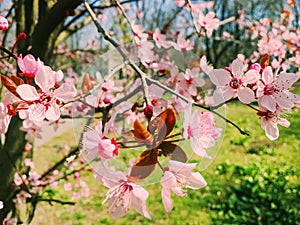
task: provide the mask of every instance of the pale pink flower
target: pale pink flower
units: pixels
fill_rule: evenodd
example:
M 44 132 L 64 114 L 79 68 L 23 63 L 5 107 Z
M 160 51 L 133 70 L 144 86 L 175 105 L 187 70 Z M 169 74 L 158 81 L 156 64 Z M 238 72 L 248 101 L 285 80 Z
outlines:
M 34 167 L 34 162 L 29 158 L 25 158 L 24 160 L 24 164 L 26 167 L 30 167 L 32 170 Z
M 5 219 L 2 221 L 2 225 L 13 225 L 17 223 L 17 219 L 16 218 L 12 218 L 12 211 L 10 211 L 7 215 Z
M 22 72 L 21 71 L 20 75 L 23 76 L 30 78 L 34 78 L 38 70 L 42 65 L 43 67 L 43 61 L 42 63 L 39 59 L 37 60 L 36 61 L 33 55 L 29 54 L 24 57 L 22 57 L 22 54 L 18 56 L 17 62 L 19 67 Z
M 4 206 L 3 201 L 0 201 L 0 211 Z
M 196 96 L 197 94 L 197 89 L 203 86 L 205 83 L 204 79 L 200 76 L 199 69 L 199 68 L 194 67 L 196 68 L 190 69 L 186 69 L 185 73 L 182 73 L 178 74 L 178 80 L 176 88 L 181 94 L 189 96 Z
M 23 182 L 23 180 L 26 180 L 26 175 L 24 174 L 23 173 L 22 178 L 19 173 L 15 173 L 14 176 L 14 182 L 16 186 L 20 186 Z
M 245 104 L 249 104 L 255 100 L 255 96 L 253 90 L 246 86 L 249 84 L 253 84 L 259 79 L 259 75 L 258 71 L 253 69 L 249 70 L 244 74 L 243 69 L 244 65 L 240 59 L 235 59 L 232 63 L 230 67 L 226 69 L 214 69 L 209 75 L 212 82 L 216 85 L 216 90 L 214 91 L 214 95 L 215 105 L 226 101 L 232 98 L 236 97 Z
M 289 127 L 290 124 L 288 120 L 284 118 L 281 118 L 280 115 L 279 111 L 272 112 L 268 110 L 266 110 L 262 112 L 259 112 L 260 117 L 261 115 L 260 122 L 261 126 L 264 131 L 265 129 L 265 133 L 268 138 L 273 141 L 274 140 L 276 140 L 279 136 L 279 132 L 278 125 L 284 126 L 285 127 Z
M 109 168 L 105 165 L 103 169 L 95 171 L 95 178 L 99 181 L 105 186 L 109 188 L 108 192 L 106 194 L 106 198 L 103 202 L 108 202 L 109 211 L 110 215 L 113 219 L 117 219 L 125 215 L 128 211 L 131 206 L 138 212 L 142 215 L 149 219 L 151 219 L 150 215 L 146 208 L 146 201 L 149 195 L 147 191 L 141 186 L 127 180 L 127 176 L 122 172 L 113 170 L 114 169 Z
M 200 12 L 199 19 L 199 23 L 202 29 L 203 28 L 206 32 L 207 37 L 211 37 L 213 30 L 214 30 L 218 29 L 219 25 L 219 21 L 214 12 L 209 12 L 205 15 Z
M 72 184 L 70 183 L 65 183 L 64 186 L 64 190 L 68 192 L 68 191 L 72 191 Z
M 7 30 L 9 25 L 8 22 L 6 18 L 2 16 L 0 16 L 0 30 Z
M 192 104 L 189 104 L 186 108 L 184 114 L 183 133 L 183 137 L 190 140 L 191 146 L 193 151 L 198 155 L 207 158 L 212 158 L 206 153 L 206 149 L 212 147 L 220 136 L 223 129 L 216 127 L 213 115 L 209 112 L 203 112 L 200 110 L 195 110 L 192 114 Z
M 178 37 L 176 44 L 175 43 L 174 47 L 176 50 L 184 52 L 192 50 L 194 45 L 194 42 L 189 40 L 189 39 L 186 40 L 185 38 L 181 37 L 179 39 Z
M 52 121 L 59 119 L 60 115 L 60 111 L 59 107 L 62 101 L 66 101 L 71 99 L 75 96 L 77 92 L 74 86 L 67 83 L 64 83 L 58 88 L 53 91 L 55 83 L 55 79 L 53 70 L 47 66 L 42 66 L 38 71 L 34 79 L 36 84 L 41 88 L 41 92 L 38 92 L 35 87 L 28 84 L 23 84 L 18 86 L 16 90 L 22 99 L 30 103 L 28 109 L 29 115 L 29 119 L 32 120 L 41 121 L 45 119 Z
M 114 138 L 112 139 L 107 138 L 104 136 L 108 134 L 109 125 L 107 124 L 103 133 L 102 132 L 102 122 L 99 122 L 95 127 L 95 129 L 91 129 L 84 133 L 82 143 L 85 150 L 86 156 L 87 161 L 91 161 L 95 159 L 100 155 L 103 159 L 108 159 L 118 154 L 118 146 Z
M 0 133 L 5 133 L 7 130 L 8 126 L 10 122 L 11 117 L 8 113 L 7 107 L 4 103 L 0 102 Z
M 272 68 L 269 66 L 264 69 L 262 74 L 262 78 L 258 82 L 257 94 L 259 105 L 274 113 L 278 106 L 284 109 L 289 109 L 293 107 L 295 102 L 300 100 L 300 97 L 287 90 L 298 80 L 298 76 L 296 74 L 283 72 L 278 75 L 273 74 Z
M 168 48 L 174 45 L 176 43 L 174 43 L 170 41 L 166 41 L 166 35 L 160 33 L 159 29 L 157 28 L 156 28 L 153 34 L 153 39 L 155 42 L 157 47 L 160 48 Z
M 173 206 L 171 198 L 171 190 L 177 195 L 183 197 L 187 196 L 187 194 L 183 188 L 199 189 L 204 187 L 208 184 L 206 182 L 199 172 L 191 172 L 196 167 L 196 163 L 186 164 L 188 163 L 183 163 L 178 161 L 170 160 L 169 163 L 169 167 L 165 169 L 164 174 L 160 182 L 162 186 L 162 192 L 161 190 L 162 199 L 165 209 L 168 213 L 172 210 Z
M 35 172 L 30 171 L 28 175 L 28 180 L 30 184 L 30 185 L 34 186 L 38 186 L 40 184 L 39 177 L 40 177 L 38 173 L 34 171 Z

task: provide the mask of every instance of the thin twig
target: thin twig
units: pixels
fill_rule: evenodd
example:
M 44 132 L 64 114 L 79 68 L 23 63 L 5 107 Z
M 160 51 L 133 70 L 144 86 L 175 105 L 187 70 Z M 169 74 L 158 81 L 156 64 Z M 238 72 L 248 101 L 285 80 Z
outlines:
M 91 8 L 87 0 L 85 0 L 84 3 L 84 5 L 89 13 L 94 23 L 97 28 L 98 32 L 102 34 L 103 35 L 105 40 L 106 40 L 113 45 L 120 54 L 125 62 L 128 62 L 128 64 L 139 76 L 141 80 L 143 87 L 143 91 L 146 104 L 148 105 L 148 88 L 147 83 L 145 78 L 146 76 L 146 74 L 134 63 L 132 61 L 121 47 L 118 42 L 113 39 L 103 28 L 97 20 L 96 16 L 94 12 Z
M 38 198 L 37 201 L 42 201 L 47 202 L 52 205 L 52 202 L 58 203 L 64 205 L 75 205 L 75 202 L 65 201 L 60 200 L 56 199 L 52 199 Z

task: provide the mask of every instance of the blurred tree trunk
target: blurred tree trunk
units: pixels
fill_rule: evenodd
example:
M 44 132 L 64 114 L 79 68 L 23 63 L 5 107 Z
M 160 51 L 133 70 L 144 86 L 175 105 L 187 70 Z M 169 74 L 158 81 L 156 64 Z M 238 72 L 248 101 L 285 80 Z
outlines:
M 81 4 L 82 0 L 60 0 L 53 3 L 53 1 L 39 0 L 15 0 L 14 3 L 15 13 L 16 31 L 17 35 L 21 32 L 25 32 L 28 37 L 26 41 L 18 44 L 18 54 L 23 54 L 23 56 L 29 53 L 33 54 L 37 58 L 39 58 L 47 64 L 51 58 L 56 37 L 60 32 L 69 11 L 73 10 Z M 26 141 L 24 132 L 20 130 L 22 123 L 18 116 L 12 117 L 12 119 L 5 137 L 5 142 L 0 152 L 0 169 L 1 173 L 0 180 L 0 200 L 4 202 L 4 208 L 0 212 L 0 222 L 4 219 L 9 211 L 15 210 L 13 199 L 18 191 L 14 186 L 13 183 L 14 174 L 22 169 L 22 162 Z

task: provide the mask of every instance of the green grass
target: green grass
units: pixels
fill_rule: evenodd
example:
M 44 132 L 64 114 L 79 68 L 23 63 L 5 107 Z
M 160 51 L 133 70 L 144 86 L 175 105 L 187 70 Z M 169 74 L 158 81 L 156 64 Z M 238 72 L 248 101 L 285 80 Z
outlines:
M 290 165 L 299 171 L 300 167 L 299 161 L 300 159 L 300 112 L 297 112 L 287 118 L 291 121 L 291 128 L 284 128 L 280 127 L 280 135 L 279 139 L 273 142 L 268 140 L 261 129 L 258 118 L 253 110 L 241 106 L 237 104 L 232 104 L 227 107 L 227 117 L 243 128 L 250 132 L 251 136 L 249 137 L 241 135 L 234 127 L 227 125 L 224 133 L 224 137 L 217 155 L 213 162 L 208 168 L 201 172 L 209 184 L 206 188 L 199 190 L 188 190 L 188 196 L 184 198 L 172 195 L 174 209 L 169 213 L 165 212 L 161 200 L 160 191 L 161 189 L 159 184 L 148 185 L 146 188 L 150 194 L 147 203 L 147 207 L 153 218 L 152 220 L 146 219 L 131 209 L 127 215 L 119 220 L 114 221 L 109 217 L 106 204 L 102 205 L 105 195 L 107 189 L 94 179 L 91 172 L 83 174 L 83 179 L 88 183 L 91 190 L 90 197 L 86 198 L 84 197 L 77 201 L 75 206 L 69 206 L 56 204 L 52 206 L 47 203 L 43 202 L 39 204 L 32 224 L 46 225 L 59 224 L 71 225 L 76 224 L 92 225 L 113 224 L 130 224 L 134 225 L 141 224 L 181 224 L 197 224 L 206 225 L 213 224 L 212 217 L 216 215 L 216 212 L 211 210 L 224 191 L 228 188 L 228 182 L 239 182 L 238 180 L 233 181 L 228 177 L 219 175 L 217 170 L 223 162 L 234 165 L 239 165 L 245 167 L 256 162 L 263 162 L 266 166 L 273 166 Z M 71 131 L 38 148 L 35 154 L 36 167 L 39 172 L 45 170 L 49 164 L 53 163 L 58 158 L 57 154 L 53 152 L 53 146 L 65 143 L 77 143 L 72 139 L 73 131 Z M 71 197 L 69 193 L 65 193 L 61 185 L 57 190 L 56 196 L 66 199 Z M 192 161 L 200 160 L 200 158 L 193 156 Z M 298 178 L 295 182 L 299 182 Z

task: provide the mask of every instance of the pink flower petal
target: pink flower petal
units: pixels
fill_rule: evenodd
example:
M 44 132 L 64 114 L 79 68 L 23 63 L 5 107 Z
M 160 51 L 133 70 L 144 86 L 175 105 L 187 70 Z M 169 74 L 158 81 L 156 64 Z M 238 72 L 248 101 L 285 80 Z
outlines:
M 238 89 L 237 93 L 239 100 L 245 104 L 248 104 L 254 101 L 255 100 L 255 96 L 253 91 L 250 88 L 246 87 L 242 87 Z
M 230 74 L 227 70 L 221 69 L 213 69 L 209 74 L 209 76 L 213 84 L 215 84 L 217 86 L 224 86 L 229 83 L 231 79 L 231 75 Z
M 273 96 L 269 96 L 265 95 L 263 96 L 259 99 L 259 101 L 260 105 L 268 110 L 272 112 L 275 112 L 276 108 L 276 102 Z
M 48 108 L 46 112 L 46 115 L 45 115 L 48 120 L 51 121 L 55 121 L 59 119 L 60 117 L 60 111 L 59 107 L 56 103 L 52 103 Z
M 22 84 L 17 87 L 16 91 L 20 96 L 23 100 L 30 101 L 38 100 L 40 97 L 36 90 L 33 86 L 26 84 Z
M 289 89 L 298 79 L 299 78 L 298 75 L 291 73 L 280 73 L 278 78 L 275 82 L 275 86 L 281 90 L 284 89 Z
M 199 189 L 204 187 L 208 184 L 207 183 L 200 173 L 198 172 L 194 172 L 190 174 L 189 179 L 189 185 L 186 187 L 193 189 Z
M 35 77 L 35 81 L 37 85 L 41 88 L 43 92 L 45 92 L 49 91 L 49 89 L 53 87 L 55 83 L 54 77 L 54 73 L 52 69 L 48 66 L 41 66 L 38 71 Z
M 244 65 L 242 61 L 241 60 L 237 58 L 237 59 L 234 60 L 231 65 L 232 70 L 232 74 L 233 73 L 235 77 L 238 77 L 242 75 L 243 73 L 243 69 Z
M 173 206 L 172 202 L 171 197 L 170 189 L 166 188 L 163 188 L 161 192 L 162 197 L 162 201 L 165 209 L 168 213 L 169 212 L 172 210 Z
M 67 83 L 63 83 L 58 89 L 54 90 L 53 95 L 55 97 L 59 99 L 59 100 L 66 101 L 71 99 L 75 96 L 77 92 L 75 86 Z
M 146 201 L 149 195 L 149 194 L 145 189 L 138 185 L 134 185 L 133 188 L 132 193 L 132 197 L 131 204 L 134 209 L 138 212 L 144 216 L 149 219 L 151 219 L 151 217 L 149 213 L 146 208 Z
M 270 84 L 274 81 L 274 77 L 272 69 L 270 66 L 267 66 L 264 70 L 262 74 L 262 80 L 263 80 L 265 84 Z
M 41 121 L 45 119 L 46 109 L 44 105 L 42 104 L 32 104 L 34 105 L 30 105 L 28 111 L 29 109 L 29 119 L 32 121 Z

